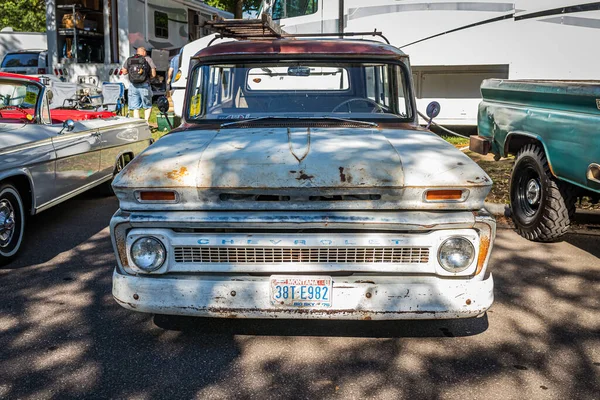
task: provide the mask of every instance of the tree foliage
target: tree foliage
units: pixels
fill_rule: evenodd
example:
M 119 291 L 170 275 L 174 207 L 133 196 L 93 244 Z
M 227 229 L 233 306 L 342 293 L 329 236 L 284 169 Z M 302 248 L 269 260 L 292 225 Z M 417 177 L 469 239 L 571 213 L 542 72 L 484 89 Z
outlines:
M 241 9 L 244 12 L 257 11 L 261 4 L 261 0 L 207 0 L 206 3 L 211 6 L 215 7 L 234 13 L 235 18 L 240 18 L 243 16 L 239 15 Z
M 46 32 L 46 6 L 44 0 L 0 0 L 0 29 L 7 27 L 12 27 L 15 31 L 30 32 Z

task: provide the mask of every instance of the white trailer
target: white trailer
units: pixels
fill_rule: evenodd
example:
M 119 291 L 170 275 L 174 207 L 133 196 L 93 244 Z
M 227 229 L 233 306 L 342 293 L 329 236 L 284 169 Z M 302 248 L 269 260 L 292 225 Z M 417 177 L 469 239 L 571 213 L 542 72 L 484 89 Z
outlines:
M 435 100 L 441 103 L 441 112 L 436 121 L 448 125 L 476 125 L 478 104 L 481 98 L 479 87 L 483 79 L 491 78 L 514 79 L 558 79 L 581 80 L 600 79 L 599 56 L 593 49 L 594 44 L 600 42 L 600 2 L 557 0 L 485 0 L 470 1 L 426 0 L 311 0 L 272 0 L 263 2 L 262 11 L 268 11 L 288 34 L 382 31 L 391 43 L 410 55 L 413 72 L 414 87 L 419 110 L 424 111 L 430 101 Z M 188 60 L 182 60 L 182 67 L 186 69 Z
M 128 57 L 135 53 L 136 48 L 142 46 L 147 48 L 157 67 L 158 80 L 151 83 L 155 94 L 164 93 L 167 73 L 170 58 L 179 52 L 182 46 L 207 34 L 203 27 L 205 21 L 218 17 L 231 18 L 232 14 L 209 6 L 198 0 L 47 0 L 46 4 L 47 10 L 47 32 L 49 67 L 50 72 L 64 80 L 82 83 L 121 82 L 128 86 L 128 81 L 120 72 L 120 68 Z

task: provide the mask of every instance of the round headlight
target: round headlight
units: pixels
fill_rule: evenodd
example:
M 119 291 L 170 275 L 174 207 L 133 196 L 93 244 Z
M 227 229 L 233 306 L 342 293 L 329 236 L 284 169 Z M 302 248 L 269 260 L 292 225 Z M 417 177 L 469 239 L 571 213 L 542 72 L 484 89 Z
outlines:
M 461 237 L 451 237 L 443 242 L 439 249 L 438 256 L 439 261 L 442 267 L 449 272 L 455 273 L 463 271 L 469 267 L 474 260 L 475 252 L 474 247 L 470 241 Z
M 157 239 L 153 237 L 141 237 L 134 242 L 131 248 L 131 257 L 134 264 L 143 271 L 150 272 L 157 270 L 162 266 L 166 258 L 166 251 L 162 243 Z

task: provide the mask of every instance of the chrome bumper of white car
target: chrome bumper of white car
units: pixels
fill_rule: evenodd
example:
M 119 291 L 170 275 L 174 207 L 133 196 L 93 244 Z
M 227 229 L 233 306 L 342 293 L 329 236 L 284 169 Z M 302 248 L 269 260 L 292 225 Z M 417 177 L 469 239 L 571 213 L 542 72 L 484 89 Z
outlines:
M 116 269 L 113 276 L 113 296 L 123 307 L 140 312 L 175 315 L 236 318 L 279 318 L 381 320 L 404 319 L 446 319 L 475 317 L 485 312 L 493 303 L 493 279 L 491 275 L 485 280 L 443 279 L 436 278 L 416 280 L 404 277 L 386 277 L 380 281 L 376 277 L 369 281 L 334 277 L 331 301 L 331 307 L 318 309 L 312 308 L 296 308 L 271 305 L 269 277 L 187 276 L 139 276 L 122 274 Z

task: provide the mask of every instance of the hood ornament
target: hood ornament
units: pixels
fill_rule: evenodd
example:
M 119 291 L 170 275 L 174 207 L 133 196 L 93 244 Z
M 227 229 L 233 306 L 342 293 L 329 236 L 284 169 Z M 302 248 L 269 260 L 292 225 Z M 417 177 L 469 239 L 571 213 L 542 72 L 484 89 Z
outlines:
M 310 150 L 310 128 L 307 128 L 305 132 L 303 129 L 299 131 L 297 130 L 293 131 L 289 128 L 287 128 L 289 149 L 291 153 L 296 159 L 300 163 L 305 159 L 308 154 Z

